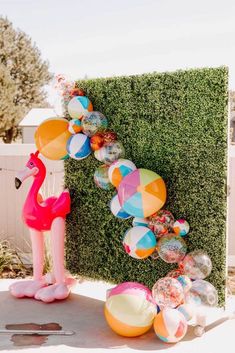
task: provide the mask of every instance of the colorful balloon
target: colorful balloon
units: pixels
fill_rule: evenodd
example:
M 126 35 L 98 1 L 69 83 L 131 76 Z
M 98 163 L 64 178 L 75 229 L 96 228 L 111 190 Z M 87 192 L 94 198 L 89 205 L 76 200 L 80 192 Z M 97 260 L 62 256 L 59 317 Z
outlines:
M 148 220 L 146 218 L 142 218 L 136 217 L 134 218 L 132 223 L 133 227 L 136 226 L 143 226 L 148 227 Z
M 154 232 L 158 239 L 159 238 L 162 237 L 161 236 L 166 234 L 172 232 L 172 228 L 174 223 L 174 217 L 170 211 L 164 210 L 159 210 L 159 211 L 150 216 L 148 220 L 148 225 L 150 229 Z
M 192 286 L 189 292 L 187 293 L 186 298 L 186 302 L 194 303 L 202 305 L 207 306 L 213 307 L 218 305 L 218 293 L 215 287 L 210 283 L 208 281 L 199 279 L 192 282 Z
M 160 309 L 167 307 L 171 308 L 175 308 L 176 307 L 182 303 L 184 299 L 184 293 L 183 288 L 179 282 L 175 279 L 171 277 L 166 277 L 159 279 L 155 284 L 152 289 L 152 293 L 153 297 Z
M 107 131 L 103 131 L 102 133 L 104 140 L 105 145 L 107 143 L 109 143 L 117 140 L 117 134 L 114 132 L 110 130 L 105 130 Z
M 68 120 L 60 118 L 51 118 L 42 122 L 37 128 L 35 132 L 34 138 L 36 146 L 40 153 L 45 157 L 52 160 L 60 160 L 65 158 L 68 153 L 66 149 L 67 142 L 71 136 L 71 134 L 68 130 L 69 123 Z
M 173 226 L 173 230 L 176 234 L 181 236 L 183 237 L 187 235 L 189 231 L 190 228 L 188 222 L 186 220 L 182 219 L 178 219 L 174 224 Z
M 96 111 L 92 111 L 84 116 L 83 117 L 81 121 L 82 129 L 83 133 L 88 136 L 90 137 L 97 133 L 99 131 L 103 130 L 108 127 L 108 122 L 105 116 L 101 113 Z
M 156 239 L 153 232 L 149 229 L 147 227 L 139 226 L 135 226 L 137 227 L 130 228 L 125 234 L 123 239 L 123 243 L 125 250 L 128 254 L 134 258 L 138 259 L 142 259 L 146 258 L 150 255 L 152 254 L 156 247 Z
M 120 203 L 124 210 L 128 213 L 135 217 L 139 217 L 144 218 L 148 217 L 159 210 L 164 204 L 166 200 L 166 187 L 164 182 L 162 178 L 156 173 L 146 169 L 136 169 L 125 177 L 121 182 L 118 188 L 118 194 Z
M 67 109 L 70 116 L 72 118 L 80 119 L 88 113 L 88 112 L 93 111 L 93 107 L 92 104 L 89 99 L 85 96 L 75 96 L 69 101 Z
M 109 169 L 109 173 L 108 173 L 110 181 L 117 189 L 119 185 L 123 178 L 134 170 L 136 169 L 136 167 L 132 161 L 125 159 L 118 159 L 110 165 Z
M 181 261 L 185 256 L 187 251 L 187 247 L 185 241 L 180 236 L 173 234 L 175 233 L 171 233 L 161 237 L 158 242 L 157 250 L 161 259 L 168 263 L 177 263 Z
M 120 284 L 108 291 L 107 298 L 105 305 L 105 311 L 104 311 L 106 320 L 111 329 L 116 333 L 122 336 L 130 337 L 134 337 L 142 335 L 150 329 L 153 323 L 154 318 L 157 312 L 157 307 L 153 300 L 150 290 L 143 285 L 136 282 L 126 282 Z
M 190 290 L 192 286 L 192 282 L 190 278 L 188 276 L 184 275 L 179 275 L 181 276 L 177 277 L 178 282 L 179 281 L 183 288 L 184 292 L 185 293 L 186 293 Z
M 181 340 L 185 335 L 186 334 L 188 325 L 184 316 L 179 310 L 175 309 L 167 308 L 165 308 L 157 314 L 154 320 L 154 330 L 156 334 L 163 342 L 170 343 L 175 343 Z
M 71 158 L 73 158 L 79 160 L 86 158 L 91 152 L 90 144 L 89 139 L 87 136 L 81 133 L 77 133 L 79 134 L 72 135 L 69 139 L 67 143 L 67 152 Z
M 101 165 L 101 166 L 97 168 L 94 174 L 94 180 L 96 185 L 100 188 L 105 190 L 109 190 L 112 189 L 112 185 L 109 180 L 108 175 L 108 166 L 106 165 Z
M 96 151 L 100 149 L 104 144 L 104 138 L 102 133 L 98 133 L 94 134 L 90 139 L 91 150 Z
M 192 279 L 203 279 L 207 277 L 211 273 L 212 267 L 212 263 L 210 258 L 205 251 L 201 250 L 195 250 L 187 254 L 180 264 L 180 266 L 182 269 L 185 275 L 189 276 Z
M 120 203 L 118 197 L 118 195 L 115 195 L 112 199 L 110 203 L 110 209 L 114 216 L 118 218 L 125 219 L 132 217 L 128 214 L 121 208 Z
M 183 275 L 183 270 L 180 268 L 176 268 L 178 269 L 174 269 L 169 272 L 166 276 L 166 277 L 170 277 L 178 279 L 177 278 L 181 275 Z
M 69 124 L 68 129 L 71 134 L 76 134 L 82 131 L 81 122 L 79 119 L 73 119 L 69 121 Z
M 124 156 L 125 153 L 123 145 L 118 141 L 114 141 L 107 144 L 106 144 L 98 150 L 96 150 L 94 154 L 95 158 L 101 162 L 102 162 L 109 165 L 111 164 L 116 160 Z
M 186 321 L 190 321 L 193 318 L 194 314 L 194 309 L 192 305 L 187 304 L 183 304 L 179 306 L 178 305 L 177 310 L 183 314 L 186 320 Z

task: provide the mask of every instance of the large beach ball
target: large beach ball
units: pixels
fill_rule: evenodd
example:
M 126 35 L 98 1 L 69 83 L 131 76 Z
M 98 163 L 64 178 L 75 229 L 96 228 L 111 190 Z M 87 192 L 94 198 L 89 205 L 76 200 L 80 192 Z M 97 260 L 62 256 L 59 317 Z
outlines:
M 157 314 L 154 320 L 154 330 L 157 336 L 163 341 L 167 343 L 175 343 L 181 340 L 185 335 L 187 331 L 187 326 L 188 328 L 187 322 L 183 314 L 179 311 L 177 309 L 165 308 Z
M 189 228 L 189 223 L 184 219 L 178 219 L 173 225 L 173 230 L 176 234 L 181 236 L 183 237 L 187 235 L 189 231 L 190 227 Z
M 109 180 L 108 175 L 108 166 L 106 165 L 100 165 L 96 170 L 94 174 L 94 180 L 96 185 L 100 188 L 105 190 L 109 190 L 112 189 L 112 185 Z
M 137 226 L 129 229 L 125 234 L 123 240 L 123 244 L 126 252 L 132 257 L 138 259 L 142 259 L 146 258 L 153 253 L 156 247 L 157 242 L 154 234 L 151 230 L 146 227 L 141 226 Z
M 65 159 L 68 154 L 66 147 L 68 141 L 71 136 L 71 134 L 68 130 L 69 123 L 68 120 L 61 118 L 51 118 L 42 122 L 36 129 L 34 137 L 36 146 L 40 153 L 45 157 L 52 160 L 56 160 Z
M 105 317 L 111 329 L 119 335 L 129 337 L 134 337 L 142 335 L 150 329 L 153 323 L 154 318 L 157 312 L 157 307 L 153 300 L 150 290 L 145 286 L 136 282 L 126 282 L 118 285 L 109 291 L 105 305 Z
M 122 157 L 124 157 L 125 151 L 123 146 L 121 142 L 117 141 L 113 141 L 104 145 L 104 146 L 94 152 L 94 154 L 95 158 L 101 162 L 102 162 L 109 165 L 113 163 L 116 160 Z
M 135 164 L 131 161 L 126 159 L 120 159 L 118 160 L 117 160 L 110 165 L 109 172 L 109 178 L 111 183 L 117 188 L 124 177 L 136 169 L 136 168 Z
M 87 136 L 81 133 L 77 133 L 79 134 L 72 135 L 68 141 L 67 144 L 67 151 L 70 157 L 79 160 L 86 158 L 91 152 L 90 144 L 89 139 Z
M 154 285 L 152 289 L 152 293 L 153 297 L 160 309 L 163 308 L 167 307 L 174 308 L 181 304 L 183 302 L 184 298 L 184 293 L 183 288 L 179 281 L 177 279 L 170 277 L 163 277 L 158 280 Z
M 118 195 L 115 195 L 112 199 L 110 203 L 110 209 L 113 215 L 117 217 L 118 218 L 127 219 L 131 217 L 129 214 L 128 214 L 121 208 L 120 203 L 118 197 Z
M 76 96 L 70 100 L 68 104 L 68 112 L 71 118 L 75 118 L 80 119 L 89 112 L 93 110 L 93 108 L 92 104 L 88 98 L 89 97 L 83 96 Z
M 105 129 L 106 127 L 107 129 L 108 123 L 107 119 L 102 113 L 95 111 L 94 111 L 84 115 L 81 121 L 83 133 L 90 137 L 97 133 L 97 132 Z
M 118 194 L 120 203 L 124 210 L 128 213 L 135 217 L 139 217 L 143 218 L 148 217 L 159 210 L 164 204 L 166 200 L 166 187 L 164 182 L 162 178 L 156 173 L 146 169 L 136 169 L 125 177 L 123 179 L 120 184 L 118 188 Z
M 159 239 L 157 248 L 159 255 L 161 259 L 168 263 L 179 263 L 185 256 L 187 251 L 187 247 L 185 242 L 183 238 L 180 236 L 173 233 L 170 233 L 163 236 Z
M 180 264 L 180 266 L 182 269 L 185 275 L 189 276 L 192 279 L 203 279 L 207 277 L 211 273 L 212 267 L 212 263 L 210 258 L 206 252 L 202 250 L 194 250 L 186 255 Z

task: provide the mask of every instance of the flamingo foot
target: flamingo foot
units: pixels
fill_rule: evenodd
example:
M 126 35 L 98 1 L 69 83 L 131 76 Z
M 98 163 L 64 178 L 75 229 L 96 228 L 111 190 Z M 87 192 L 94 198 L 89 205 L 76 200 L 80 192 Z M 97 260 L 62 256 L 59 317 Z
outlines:
M 47 286 L 46 282 L 42 279 L 43 280 L 33 280 L 21 281 L 13 283 L 9 288 L 11 294 L 16 297 L 18 298 L 29 297 L 34 297 L 37 292 L 42 288 Z
M 74 283 L 74 279 L 72 282 L 58 283 L 53 284 L 44 288 L 39 289 L 37 293 L 34 295 L 35 299 L 40 300 L 46 303 L 48 303 L 52 302 L 56 300 L 61 300 L 66 299 L 69 295 L 73 286 L 74 286 L 75 282 Z

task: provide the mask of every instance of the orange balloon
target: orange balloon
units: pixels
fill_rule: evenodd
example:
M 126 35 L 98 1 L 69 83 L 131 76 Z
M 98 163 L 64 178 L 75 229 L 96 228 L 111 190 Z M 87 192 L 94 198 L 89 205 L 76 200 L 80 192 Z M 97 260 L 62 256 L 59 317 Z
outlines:
M 68 120 L 61 118 L 50 118 L 41 123 L 36 130 L 34 137 L 37 148 L 42 155 L 49 159 L 54 160 L 58 160 L 65 159 L 68 154 L 66 147 L 68 140 L 72 134 L 68 130 L 69 123 Z

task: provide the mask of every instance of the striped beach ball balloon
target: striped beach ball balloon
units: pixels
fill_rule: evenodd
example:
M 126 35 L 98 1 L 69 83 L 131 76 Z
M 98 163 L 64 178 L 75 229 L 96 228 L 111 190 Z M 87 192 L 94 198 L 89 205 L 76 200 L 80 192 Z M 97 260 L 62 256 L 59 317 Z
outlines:
M 91 152 L 90 144 L 89 139 L 87 136 L 81 133 L 77 133 L 79 134 L 72 135 L 69 139 L 67 143 L 67 151 L 70 157 L 75 159 L 80 160 L 86 158 Z
M 120 203 L 123 209 L 128 213 L 135 217 L 139 217 L 144 218 L 148 217 L 159 210 L 164 204 L 166 200 L 166 187 L 164 182 L 162 178 L 156 173 L 146 169 L 136 169 L 125 177 L 122 180 L 118 188 L 118 194 Z
M 146 227 L 142 226 L 138 226 L 128 229 L 124 236 L 123 241 L 123 245 L 126 252 L 132 257 L 138 259 L 142 259 L 146 258 L 151 255 L 154 251 L 156 247 L 157 241 L 156 243 L 156 238 L 154 234 L 151 230 Z
M 105 305 L 105 317 L 108 324 L 113 331 L 121 336 L 132 337 L 140 336 L 146 332 L 151 328 L 154 318 L 157 312 L 157 308 L 152 298 L 150 290 L 145 286 L 136 282 L 126 282 L 118 285 L 109 291 Z
M 128 213 L 127 213 L 121 208 L 120 203 L 118 197 L 118 195 L 115 195 L 112 199 L 110 203 L 110 209 L 113 215 L 117 217 L 118 218 L 127 219 L 131 217 Z
M 93 110 L 93 108 L 92 104 L 88 98 L 89 97 L 83 96 L 75 96 L 69 101 L 68 106 L 68 112 L 71 118 L 81 119 L 81 118 L 89 112 Z
M 82 131 L 81 121 L 78 119 L 73 119 L 69 121 L 69 124 L 68 129 L 71 134 L 76 134 Z
M 144 218 L 134 217 L 133 220 L 132 224 L 134 228 L 134 226 L 143 226 L 148 227 L 148 219 Z
M 126 159 L 119 159 L 110 165 L 109 171 L 108 175 L 109 175 L 110 182 L 117 188 L 124 177 L 136 169 L 136 168 L 135 164 L 131 161 Z
M 61 118 L 51 118 L 42 122 L 36 129 L 34 137 L 36 146 L 40 153 L 45 157 L 52 160 L 59 160 L 66 159 L 68 154 L 66 148 L 67 142 L 71 136 L 71 134 L 68 130 L 69 123 L 68 120 Z
M 175 221 L 173 225 L 173 230 L 176 234 L 181 236 L 183 237 L 187 235 L 189 231 L 190 227 L 189 228 L 189 223 L 184 219 L 179 219 Z
M 162 310 L 161 310 L 156 316 L 154 320 L 154 330 L 157 336 L 163 341 L 167 343 L 175 343 L 181 340 L 185 335 L 187 331 L 187 326 L 188 328 L 187 322 L 184 316 L 179 310 L 170 308 L 166 308 Z

